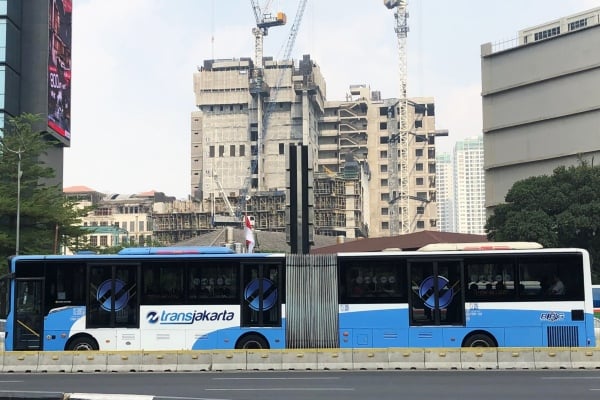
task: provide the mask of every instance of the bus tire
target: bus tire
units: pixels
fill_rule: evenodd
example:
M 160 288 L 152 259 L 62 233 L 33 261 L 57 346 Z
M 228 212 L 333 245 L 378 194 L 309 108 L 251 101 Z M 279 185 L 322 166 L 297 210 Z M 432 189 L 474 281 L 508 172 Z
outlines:
M 86 335 L 77 337 L 70 341 L 67 345 L 67 350 L 76 351 L 89 351 L 100 350 L 97 341 L 90 336 Z
M 463 347 L 497 347 L 496 341 L 492 337 L 487 334 L 483 333 L 476 333 L 471 335 L 465 339 Z
M 263 336 L 256 334 L 249 334 L 240 338 L 236 344 L 236 349 L 270 349 L 269 345 L 267 341 Z

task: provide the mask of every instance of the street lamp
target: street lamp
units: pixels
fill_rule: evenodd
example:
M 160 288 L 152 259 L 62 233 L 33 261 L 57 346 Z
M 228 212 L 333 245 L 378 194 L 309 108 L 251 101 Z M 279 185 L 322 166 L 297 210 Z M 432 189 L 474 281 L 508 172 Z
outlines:
M 21 183 L 21 179 L 23 172 L 21 169 L 22 154 L 26 151 L 20 148 L 17 150 L 13 150 L 4 145 L 4 149 L 18 156 L 17 169 L 17 200 L 16 223 L 16 236 L 15 255 L 19 255 L 20 241 L 20 199 Z

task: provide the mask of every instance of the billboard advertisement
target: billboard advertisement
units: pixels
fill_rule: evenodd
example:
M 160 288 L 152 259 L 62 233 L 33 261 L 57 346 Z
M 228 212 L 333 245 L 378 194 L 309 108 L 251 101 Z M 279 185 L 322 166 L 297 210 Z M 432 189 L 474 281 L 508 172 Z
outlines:
M 71 77 L 71 34 L 72 0 L 49 0 L 49 51 L 48 74 L 48 126 L 53 131 L 64 141 L 70 141 Z

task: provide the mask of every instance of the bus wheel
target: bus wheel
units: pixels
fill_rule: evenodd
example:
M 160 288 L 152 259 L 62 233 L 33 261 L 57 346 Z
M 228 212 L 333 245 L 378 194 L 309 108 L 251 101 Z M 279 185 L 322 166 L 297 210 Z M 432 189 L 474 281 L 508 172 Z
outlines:
M 82 336 L 76 338 L 69 343 L 67 350 L 78 351 L 91 351 L 100 349 L 97 343 L 92 337 L 88 336 Z
M 261 336 L 252 334 L 241 337 L 236 344 L 236 349 L 269 349 L 269 345 L 267 341 Z
M 470 336 L 465 340 L 463 347 L 495 347 L 497 346 L 494 339 L 488 335 L 482 333 L 478 333 Z

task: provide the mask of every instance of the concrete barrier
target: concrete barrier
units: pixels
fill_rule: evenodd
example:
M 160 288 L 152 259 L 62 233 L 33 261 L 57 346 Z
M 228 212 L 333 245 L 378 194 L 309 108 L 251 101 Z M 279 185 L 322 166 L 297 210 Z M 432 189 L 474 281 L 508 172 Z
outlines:
M 211 352 L 212 360 L 212 370 L 217 371 L 240 370 L 246 370 L 246 351 L 242 350 L 228 350 L 224 351 L 215 351 Z
M 353 349 L 353 369 L 358 370 L 382 370 L 389 369 L 389 358 L 387 349 Z
M 88 372 L 175 371 L 179 372 L 245 370 L 374 370 L 397 369 L 549 369 L 600 369 L 600 348 L 391 348 L 387 349 L 309 349 L 198 351 L 125 351 L 121 352 L 109 351 L 42 352 L 30 351 L 0 352 L 1 372 L 63 372 L 67 373 Z
M 388 350 L 388 361 L 390 369 L 425 369 L 425 350 L 421 348 L 392 348 Z
M 353 351 L 350 349 L 319 349 L 317 352 L 317 369 L 322 370 L 353 370 Z
M 247 370 L 257 370 L 261 371 L 268 370 L 282 370 L 282 350 L 247 350 L 246 365 Z
M 317 354 L 317 350 L 313 349 L 289 349 L 285 350 L 282 350 L 282 370 L 316 370 L 318 367 Z
M 111 351 L 107 353 L 107 364 L 106 368 L 107 372 L 134 372 L 141 371 L 142 359 L 142 352 L 134 351 L 129 351 L 115 352 Z
M 425 349 L 424 353 L 425 367 L 427 369 L 461 369 L 461 361 L 460 348 L 455 348 L 451 349 L 447 348 L 441 349 Z
M 38 362 L 37 372 L 63 372 L 68 373 L 72 372 L 73 364 L 73 352 L 40 352 Z
M 36 372 L 38 367 L 39 352 L 35 351 L 15 351 L 13 352 L 5 352 L 3 359 L 3 365 L 2 372 Z
M 534 359 L 533 348 L 497 348 L 498 356 L 498 368 L 503 369 L 535 369 L 535 364 Z
M 173 372 L 177 370 L 178 362 L 178 354 L 174 352 L 150 351 L 146 351 L 142 353 L 141 366 L 141 371 L 148 372 Z
M 473 369 L 477 370 L 486 369 L 498 369 L 498 353 L 496 348 L 460 348 L 460 357 L 461 369 Z
M 72 372 L 107 372 L 107 353 L 101 352 L 79 351 L 81 352 L 74 352 L 73 357 Z
M 600 348 L 571 348 L 571 367 L 575 369 L 600 369 Z
M 210 371 L 212 368 L 212 356 L 210 352 L 206 351 L 193 351 L 179 351 L 177 354 L 177 367 L 176 371 L 181 372 Z
M 569 348 L 536 348 L 534 351 L 534 357 L 535 369 L 571 369 L 571 352 Z

